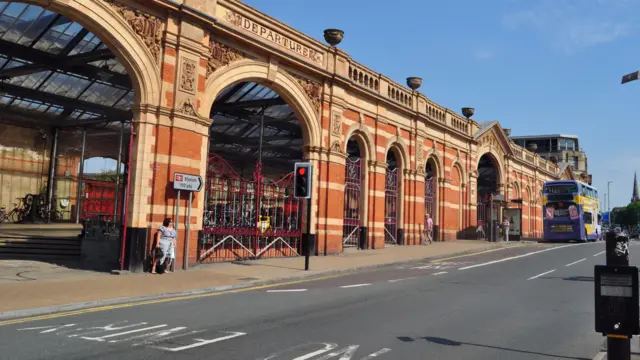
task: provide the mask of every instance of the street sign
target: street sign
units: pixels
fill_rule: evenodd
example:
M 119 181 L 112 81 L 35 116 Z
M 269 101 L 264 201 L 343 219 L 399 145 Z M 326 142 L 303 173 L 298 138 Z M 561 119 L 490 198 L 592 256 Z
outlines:
M 194 175 L 179 173 L 174 173 L 174 177 L 173 186 L 175 190 L 179 191 L 183 191 L 198 192 L 202 190 L 203 184 L 202 177 L 198 175 Z
M 634 81 L 639 79 L 640 71 L 638 71 L 631 73 L 627 74 L 622 77 L 621 84 L 624 84 L 629 82 Z

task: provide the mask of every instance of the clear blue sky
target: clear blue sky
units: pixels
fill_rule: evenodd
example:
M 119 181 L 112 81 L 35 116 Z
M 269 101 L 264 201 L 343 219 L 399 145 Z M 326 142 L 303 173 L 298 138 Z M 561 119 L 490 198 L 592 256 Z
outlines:
M 424 81 L 420 91 L 438 103 L 457 111 L 463 106 L 476 107 L 476 121 L 498 120 L 516 135 L 565 133 L 577 135 L 588 156 L 589 170 L 600 193 L 605 194 L 607 181 L 611 180 L 612 206 L 626 205 L 630 201 L 634 169 L 640 170 L 640 128 L 635 110 L 640 93 L 640 81 L 620 85 L 621 75 L 640 69 L 640 23 L 638 19 L 640 0 L 450 0 L 446 1 L 424 0 L 356 0 L 334 1 L 268 0 L 243 0 L 248 4 L 320 40 L 325 28 L 339 28 L 345 30 L 345 39 L 339 46 L 358 61 L 403 84 L 406 76 L 422 76 Z

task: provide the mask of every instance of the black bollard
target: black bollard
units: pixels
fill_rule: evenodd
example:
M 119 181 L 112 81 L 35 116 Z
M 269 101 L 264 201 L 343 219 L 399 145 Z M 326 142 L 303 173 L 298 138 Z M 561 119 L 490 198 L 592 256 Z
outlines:
M 629 266 L 629 239 L 626 233 L 610 231 L 606 235 L 606 264 L 610 266 Z M 631 360 L 630 340 L 629 337 L 607 335 L 607 360 Z

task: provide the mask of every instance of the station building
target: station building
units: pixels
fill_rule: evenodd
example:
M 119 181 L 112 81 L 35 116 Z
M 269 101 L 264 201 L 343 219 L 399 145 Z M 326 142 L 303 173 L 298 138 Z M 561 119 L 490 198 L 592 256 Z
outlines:
M 506 206 L 522 208 L 522 237 L 536 238 L 542 235 L 541 188 L 544 180 L 574 178 L 571 172 L 512 142 L 498 121 L 475 122 L 471 107 L 459 113 L 435 103 L 420 91 L 420 74 L 409 74 L 406 84 L 392 80 L 350 57 L 339 45 L 344 33 L 329 29 L 322 42 L 236 0 L 35 0 L 0 2 L 0 203 L 9 219 L 0 225 L 4 256 L 61 255 L 79 258 L 88 264 L 139 271 L 148 255 L 155 231 L 166 217 L 175 219 L 178 227 L 177 265 L 301 254 L 301 240 L 309 229 L 316 255 L 339 254 L 349 247 L 374 249 L 421 243 L 426 213 L 433 217 L 438 241 L 474 237 L 477 224 L 488 222 L 491 195 L 500 197 Z M 291 198 L 293 163 L 308 160 L 314 165 L 313 193 L 309 213 L 305 202 Z M 175 173 L 200 176 L 204 184 L 199 192 L 174 191 Z M 113 170 L 97 174 L 84 168 L 94 159 L 114 159 Z M 79 232 L 75 242 L 66 236 L 53 242 L 55 233 L 71 230 Z M 7 240 L 6 232 L 23 232 L 22 243 Z

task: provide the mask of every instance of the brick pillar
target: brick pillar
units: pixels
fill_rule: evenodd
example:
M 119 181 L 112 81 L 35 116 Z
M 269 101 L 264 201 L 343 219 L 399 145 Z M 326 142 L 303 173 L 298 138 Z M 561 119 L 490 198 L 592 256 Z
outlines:
M 343 227 L 344 205 L 345 161 L 347 155 L 332 151 L 328 155 L 328 160 L 320 161 L 318 166 L 317 209 L 317 235 L 318 243 L 317 252 L 324 255 L 337 254 L 342 252 L 342 237 Z
M 384 235 L 385 193 L 386 168 L 386 162 L 368 161 L 369 184 L 368 223 L 368 247 L 374 249 L 379 249 L 384 247 Z
M 425 225 L 425 189 L 425 181 L 426 174 L 425 176 L 424 172 L 418 171 L 413 182 L 415 190 L 414 193 L 414 214 L 415 224 L 413 236 L 413 240 L 412 244 L 416 245 L 420 244 L 423 238 L 424 231 Z

